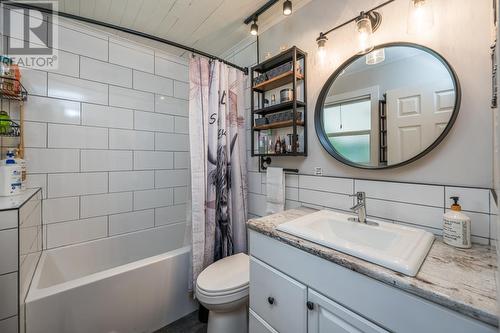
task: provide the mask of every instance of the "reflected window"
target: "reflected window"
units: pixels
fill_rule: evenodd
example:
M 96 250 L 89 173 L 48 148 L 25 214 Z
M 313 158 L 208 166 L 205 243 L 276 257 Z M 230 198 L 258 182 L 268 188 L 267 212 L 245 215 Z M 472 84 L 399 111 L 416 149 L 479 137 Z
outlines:
M 360 163 L 369 164 L 371 159 L 370 148 L 371 120 L 371 102 L 369 97 L 365 97 L 331 104 L 325 107 L 324 112 L 324 125 L 325 131 L 331 143 L 340 154 L 345 158 L 356 163 Z

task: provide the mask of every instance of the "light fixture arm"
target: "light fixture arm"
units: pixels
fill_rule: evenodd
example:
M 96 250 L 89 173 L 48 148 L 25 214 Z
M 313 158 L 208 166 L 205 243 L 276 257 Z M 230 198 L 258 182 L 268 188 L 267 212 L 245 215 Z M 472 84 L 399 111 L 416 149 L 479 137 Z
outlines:
M 377 12 L 376 11 L 381 8 L 395 1 L 396 0 L 389 0 L 385 2 L 364 12 L 365 15 L 368 15 L 372 24 L 373 31 L 374 31 L 380 26 L 381 20 L 381 14 Z M 319 36 L 325 36 L 336 30 L 337 30 L 359 19 L 359 16 L 357 16 L 334 27 L 330 29 L 325 32 L 321 32 Z M 373 18 L 376 21 L 372 21 Z

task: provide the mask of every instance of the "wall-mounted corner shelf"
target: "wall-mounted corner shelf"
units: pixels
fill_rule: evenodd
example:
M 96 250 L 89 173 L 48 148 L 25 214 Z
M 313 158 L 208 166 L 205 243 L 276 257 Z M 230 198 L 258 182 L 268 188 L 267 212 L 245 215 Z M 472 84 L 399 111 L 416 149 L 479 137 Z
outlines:
M 3 122 L 4 121 L 0 120 L 0 137 L 20 137 L 21 135 L 21 129 L 20 131 L 21 126 L 15 122 L 11 120 L 8 121 L 10 125 L 5 125 L 5 127 L 3 126 Z
M 10 122 L 9 125 L 1 124 L 0 129 L 0 137 L 18 137 L 19 139 L 18 149 L 20 158 L 24 158 L 24 102 L 27 101 L 28 95 L 27 91 L 20 81 L 16 78 L 0 76 L 0 111 L 3 111 L 3 104 L 4 100 L 13 101 L 19 103 L 19 124 L 11 119 L 0 119 L 0 122 Z M 2 143 L 4 142 L 0 142 L 0 150 L 3 148 Z
M 28 92 L 19 80 L 15 78 L 4 76 L 0 76 L 0 99 L 12 100 L 17 101 L 27 101 Z M 3 88 L 4 87 L 10 87 L 17 86 L 18 91 L 10 90 Z

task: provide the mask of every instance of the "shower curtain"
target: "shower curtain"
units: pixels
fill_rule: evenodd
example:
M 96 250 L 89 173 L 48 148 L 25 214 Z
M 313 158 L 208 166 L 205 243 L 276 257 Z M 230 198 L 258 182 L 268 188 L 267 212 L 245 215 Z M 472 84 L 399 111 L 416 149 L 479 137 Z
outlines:
M 244 87 L 245 77 L 242 72 L 219 61 L 193 56 L 189 64 L 190 81 L 189 120 L 191 179 L 191 208 L 192 278 L 190 282 L 190 290 L 196 285 L 196 279 L 203 269 L 215 261 L 233 254 L 246 251 L 247 189 L 246 152 L 244 116 Z

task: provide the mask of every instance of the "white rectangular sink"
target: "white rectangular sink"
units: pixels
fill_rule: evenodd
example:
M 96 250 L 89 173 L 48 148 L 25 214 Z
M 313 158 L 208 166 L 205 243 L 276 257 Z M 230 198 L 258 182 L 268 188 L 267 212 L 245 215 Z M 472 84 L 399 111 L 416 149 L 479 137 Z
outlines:
M 375 220 L 368 219 L 369 224 L 358 223 L 355 216 L 331 211 L 322 210 L 277 226 L 277 230 L 282 231 L 365 260 L 410 276 L 416 275 L 434 241 L 434 235 L 424 230 L 399 225 Z

